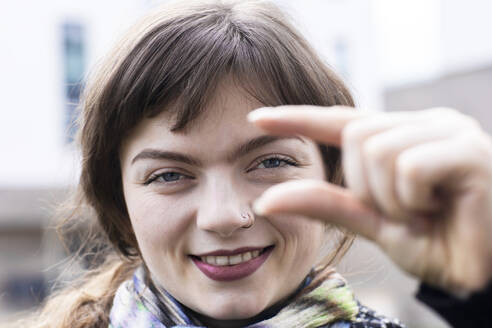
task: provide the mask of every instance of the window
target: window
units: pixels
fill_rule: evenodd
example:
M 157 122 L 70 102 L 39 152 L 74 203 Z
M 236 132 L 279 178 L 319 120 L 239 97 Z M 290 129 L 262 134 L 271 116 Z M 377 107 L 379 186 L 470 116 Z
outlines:
M 72 141 L 77 128 L 75 124 L 76 113 L 76 109 L 79 103 L 85 69 L 85 32 L 84 28 L 81 24 L 72 22 L 62 24 L 63 60 L 64 70 L 63 70 L 65 119 L 67 135 L 67 142 Z

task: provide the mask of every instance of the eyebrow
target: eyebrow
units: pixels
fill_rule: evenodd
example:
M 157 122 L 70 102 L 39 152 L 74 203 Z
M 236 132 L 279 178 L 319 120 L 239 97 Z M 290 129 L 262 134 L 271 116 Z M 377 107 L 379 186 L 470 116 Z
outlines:
M 194 166 L 202 166 L 202 162 L 200 160 L 188 155 L 182 153 L 170 151 L 165 151 L 157 149 L 147 149 L 149 148 L 143 150 L 132 159 L 131 164 L 133 164 L 139 160 L 149 159 L 168 160 L 180 162 Z M 231 162 L 236 158 L 241 157 L 256 149 L 277 141 L 295 139 L 305 143 L 305 141 L 298 136 L 282 137 L 277 136 L 263 135 L 249 140 L 238 147 L 227 156 L 227 161 Z

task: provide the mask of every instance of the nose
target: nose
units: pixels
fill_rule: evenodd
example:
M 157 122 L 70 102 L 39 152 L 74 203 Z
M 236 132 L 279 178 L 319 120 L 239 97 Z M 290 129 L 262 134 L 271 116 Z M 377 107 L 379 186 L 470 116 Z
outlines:
M 249 222 L 240 216 L 246 212 L 252 213 L 249 207 L 240 194 L 239 186 L 233 186 L 233 183 L 224 178 L 216 177 L 209 180 L 203 192 L 197 212 L 196 222 L 199 229 L 205 230 L 210 232 L 214 232 L 222 237 L 229 237 Z

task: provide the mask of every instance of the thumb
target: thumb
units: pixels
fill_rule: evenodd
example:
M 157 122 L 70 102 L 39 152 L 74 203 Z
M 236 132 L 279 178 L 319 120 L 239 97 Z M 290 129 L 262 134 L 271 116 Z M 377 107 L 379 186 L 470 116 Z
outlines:
M 314 180 L 296 180 L 275 185 L 264 192 L 253 204 L 253 210 L 259 215 L 265 216 L 283 213 L 303 215 L 342 227 L 371 240 L 376 240 L 381 222 L 381 216 L 374 210 L 370 208 L 355 197 L 349 190 L 333 184 L 324 181 Z

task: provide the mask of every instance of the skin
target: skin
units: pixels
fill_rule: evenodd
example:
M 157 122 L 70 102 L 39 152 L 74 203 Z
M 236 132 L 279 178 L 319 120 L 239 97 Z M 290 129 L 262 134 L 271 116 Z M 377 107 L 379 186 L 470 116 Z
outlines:
M 375 242 L 401 268 L 421 280 L 460 295 L 464 295 L 484 287 L 492 278 L 492 175 L 492 141 L 475 120 L 452 109 L 441 108 L 412 112 L 378 113 L 359 112 L 346 108 L 334 108 L 328 110 L 307 106 L 286 106 L 278 108 L 263 108 L 251 113 L 248 119 L 267 132 L 280 135 L 300 134 L 325 143 L 340 146 L 343 151 L 343 167 L 348 188 L 344 189 L 325 182 L 305 180 L 276 185 L 265 192 L 254 205 L 256 213 L 266 215 L 283 213 L 306 215 L 347 228 Z
M 254 317 L 269 307 L 283 300 L 295 291 L 315 264 L 326 237 L 323 223 L 295 214 L 256 216 L 253 226 L 247 229 L 242 228 L 245 224 L 240 214 L 251 210 L 251 203 L 271 186 L 282 182 L 304 179 L 324 180 L 323 164 L 316 144 L 306 138 L 283 138 L 253 149 L 246 153 L 231 155 L 242 144 L 266 133 L 247 121 L 247 113 L 262 105 L 229 84 L 220 87 L 215 98 L 206 109 L 205 114 L 189 125 L 185 131 L 171 132 L 173 116 L 166 111 L 154 118 L 142 121 L 123 142 L 120 155 L 124 193 L 128 211 L 142 256 L 155 281 L 168 291 L 179 301 L 196 312 L 205 324 L 217 327 L 238 327 L 259 319 Z M 242 247 L 275 245 L 273 252 L 264 264 L 249 277 L 229 282 L 214 281 L 202 273 L 191 260 L 189 256 L 223 249 L 230 250 Z M 164 152 L 178 152 L 194 158 L 201 163 L 187 163 L 174 159 L 170 159 L 142 155 L 148 149 Z M 294 160 L 298 166 L 287 164 L 284 159 Z M 281 161 L 270 159 L 281 154 Z

